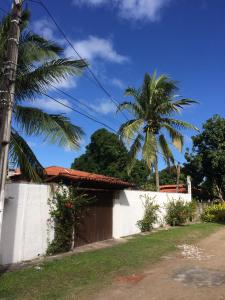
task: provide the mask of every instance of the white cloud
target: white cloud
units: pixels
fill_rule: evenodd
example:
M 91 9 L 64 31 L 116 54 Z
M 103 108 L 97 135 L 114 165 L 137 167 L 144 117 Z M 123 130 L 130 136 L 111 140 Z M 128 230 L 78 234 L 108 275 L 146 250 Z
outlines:
M 108 61 L 116 63 L 122 63 L 128 61 L 128 58 L 116 52 L 116 50 L 114 49 L 112 41 L 108 39 L 101 38 L 94 36 L 89 36 L 88 38 L 84 40 L 76 41 L 73 43 L 75 48 L 83 58 L 89 60 L 87 61 L 92 61 L 100 58 L 106 61 Z M 66 56 L 68 57 L 72 57 L 74 56 L 74 52 L 71 48 L 67 48 L 66 52 Z
M 59 89 L 69 89 L 76 88 L 77 86 L 77 82 L 78 78 L 76 77 L 69 77 L 65 79 L 61 79 L 60 82 L 53 82 L 52 84 Z M 54 90 L 55 89 L 50 87 L 50 90 Z
M 123 81 L 117 78 L 113 78 L 111 82 L 112 84 L 113 85 L 121 89 L 124 89 L 125 87 L 125 85 Z
M 102 99 L 104 100 L 95 101 L 97 102 L 93 104 L 89 104 L 89 106 L 97 113 L 101 113 L 99 114 L 106 115 L 111 114 L 116 112 L 116 107 L 113 103 L 108 100 Z
M 83 5 L 82 4 L 90 5 L 94 6 L 107 5 L 111 8 L 113 4 L 118 11 L 120 16 L 126 19 L 141 20 L 146 19 L 153 22 L 158 20 L 160 16 L 161 10 L 164 7 L 172 0 L 72 0 L 73 4 Z
M 51 22 L 46 19 L 41 19 L 39 20 L 34 22 L 33 25 L 33 29 L 35 33 L 39 34 L 45 38 L 45 39 L 49 40 L 53 40 L 55 41 L 56 39 L 54 35 L 54 26 Z
M 51 113 L 67 113 L 71 112 L 71 109 L 65 106 L 50 99 L 45 99 L 44 98 L 37 100 L 35 103 L 35 107 L 37 107 L 44 110 L 45 111 L 47 111 Z M 66 105 L 70 106 L 70 102 L 68 100 L 64 99 L 59 99 L 59 98 L 55 100 L 57 100 Z

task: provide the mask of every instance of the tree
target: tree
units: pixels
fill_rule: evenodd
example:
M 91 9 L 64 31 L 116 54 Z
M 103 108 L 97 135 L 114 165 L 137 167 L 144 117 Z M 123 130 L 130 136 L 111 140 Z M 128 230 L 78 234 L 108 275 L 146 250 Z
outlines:
M 157 192 L 159 189 L 158 156 L 159 151 L 162 153 L 166 163 L 169 166 L 174 163 L 174 157 L 170 147 L 167 141 L 167 135 L 164 133 L 167 132 L 173 144 L 178 150 L 182 151 L 183 143 L 183 136 L 180 130 L 183 129 L 192 129 L 197 130 L 196 127 L 189 123 L 172 117 L 175 113 L 179 113 L 184 107 L 198 102 L 190 99 L 177 99 L 175 93 L 178 89 L 175 82 L 170 79 L 165 75 L 161 75 L 157 78 L 155 71 L 152 76 L 148 74 L 145 75 L 142 87 L 138 90 L 134 88 L 128 88 L 125 93 L 128 96 L 133 97 L 134 102 L 125 102 L 119 105 L 119 110 L 127 110 L 135 117 L 121 125 L 119 132 L 126 143 L 133 141 L 130 148 L 131 162 L 130 167 L 131 169 L 133 160 L 140 151 L 142 151 L 142 158 L 146 163 L 150 172 L 154 166 L 155 172 Z
M 225 163 L 225 119 L 218 115 L 214 115 L 213 117 L 206 121 L 203 127 L 203 131 L 196 136 L 192 137 L 193 142 L 193 146 L 192 153 L 188 152 L 186 154 L 187 163 L 183 166 L 186 174 L 191 175 L 193 185 L 198 193 L 201 191 L 200 196 L 207 199 L 219 198 L 221 200 L 225 200 L 225 171 L 224 167 Z
M 166 167 L 166 168 L 159 171 L 160 185 L 175 185 L 177 180 L 177 167 L 175 166 L 171 166 L 173 167 Z M 152 173 L 150 177 L 149 178 L 148 184 L 144 186 L 145 189 L 150 190 L 156 190 L 155 181 L 155 173 Z M 186 184 L 186 176 L 184 173 L 183 168 L 181 168 L 180 180 L 180 184 Z
M 30 18 L 30 14 L 28 10 L 22 12 L 21 25 L 21 35 L 19 47 L 18 65 L 17 70 L 16 79 L 15 102 L 9 156 L 10 161 L 13 165 L 20 166 L 21 171 L 27 178 L 38 181 L 43 175 L 44 169 L 27 143 L 20 133 L 30 136 L 39 136 L 44 137 L 45 141 L 56 143 L 62 146 L 68 146 L 75 149 L 79 147 L 79 143 L 83 132 L 81 128 L 72 124 L 65 115 L 49 114 L 40 109 L 29 106 L 25 106 L 25 102 L 30 103 L 34 102 L 43 92 L 47 92 L 50 84 L 57 83 L 71 75 L 76 75 L 80 74 L 82 69 L 86 66 L 86 62 L 82 60 L 71 60 L 63 57 L 63 50 L 57 43 L 45 39 L 37 34 L 30 32 L 27 28 Z M 10 22 L 10 16 L 3 18 L 0 24 L 0 69 L 3 69 L 5 58 L 5 48 Z
M 72 169 L 76 169 L 105 175 L 115 177 L 132 182 L 138 186 L 140 186 L 146 183 L 148 175 L 148 171 L 146 166 L 143 161 L 136 160 L 134 167 L 130 175 L 128 175 L 127 170 L 127 165 L 130 158 L 127 150 L 117 135 L 108 131 L 105 129 L 101 129 L 93 133 L 91 137 L 91 141 L 89 145 L 87 145 L 85 154 L 81 155 L 80 157 L 75 159 L 71 166 Z

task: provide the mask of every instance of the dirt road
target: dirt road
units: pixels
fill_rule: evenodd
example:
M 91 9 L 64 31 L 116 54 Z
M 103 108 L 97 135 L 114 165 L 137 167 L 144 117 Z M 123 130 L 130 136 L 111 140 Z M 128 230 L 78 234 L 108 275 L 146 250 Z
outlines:
M 116 278 L 110 287 L 101 291 L 97 295 L 88 298 L 92 300 L 140 300 L 187 300 L 225 300 L 225 227 L 194 246 L 190 245 L 180 245 L 178 251 L 168 256 L 162 258 L 162 260 L 151 268 L 143 271 L 142 273 L 133 274 L 127 277 L 122 277 Z

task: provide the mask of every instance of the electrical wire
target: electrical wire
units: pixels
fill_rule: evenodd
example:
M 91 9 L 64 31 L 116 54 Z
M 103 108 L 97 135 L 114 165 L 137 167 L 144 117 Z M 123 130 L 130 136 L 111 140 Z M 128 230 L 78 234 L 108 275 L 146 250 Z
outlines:
M 60 33 L 68 44 L 73 50 L 80 59 L 85 60 L 81 55 L 76 49 L 73 44 L 69 39 L 61 27 L 58 23 L 55 18 L 47 7 L 42 1 L 43 0 L 36 1 L 38 0 L 26 0 L 41 5 L 44 9 L 53 22 Z M 111 93 L 107 91 L 107 90 L 101 82 L 100 80 L 89 65 L 87 65 L 87 69 L 93 78 L 97 85 L 106 95 L 109 99 L 116 107 L 118 110 L 120 103 L 116 100 L 115 100 Z M 127 121 L 129 120 L 126 115 L 123 111 L 120 111 L 120 112 L 124 117 Z

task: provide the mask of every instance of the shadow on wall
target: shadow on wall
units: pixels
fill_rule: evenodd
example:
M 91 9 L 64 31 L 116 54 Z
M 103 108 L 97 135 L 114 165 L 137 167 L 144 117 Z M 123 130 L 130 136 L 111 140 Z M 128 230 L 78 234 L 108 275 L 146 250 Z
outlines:
M 10 185 L 6 185 L 6 195 L 8 194 L 13 195 L 9 197 L 6 196 L 5 201 L 3 218 L 2 233 L 0 247 L 0 265 L 4 264 L 8 264 L 12 261 L 14 260 L 15 252 L 14 254 L 15 249 L 16 229 L 17 231 L 16 225 L 19 217 L 18 214 L 18 207 L 19 203 L 15 199 L 14 195 L 18 194 L 19 187 L 20 186 L 16 185 L 13 186 L 13 190 L 8 190 L 11 188 Z

